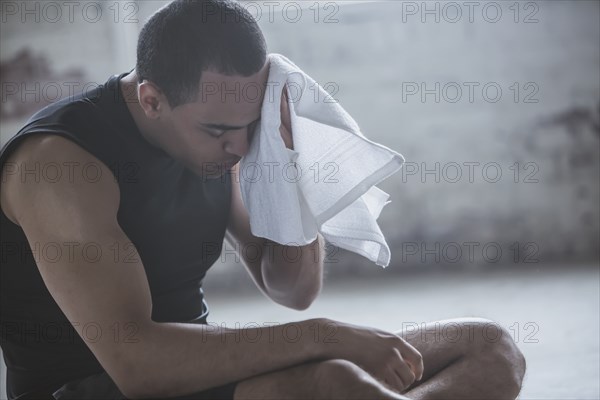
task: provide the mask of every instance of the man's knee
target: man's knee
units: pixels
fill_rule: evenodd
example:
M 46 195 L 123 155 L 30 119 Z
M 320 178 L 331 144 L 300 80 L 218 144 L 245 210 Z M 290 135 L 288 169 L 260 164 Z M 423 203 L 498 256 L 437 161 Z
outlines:
M 469 338 L 467 354 L 476 362 L 480 364 L 485 363 L 487 368 L 501 381 L 506 384 L 507 394 L 517 396 L 520 391 L 526 368 L 526 363 L 525 358 L 513 339 L 508 330 L 492 320 L 480 318 L 472 318 L 464 321 Z

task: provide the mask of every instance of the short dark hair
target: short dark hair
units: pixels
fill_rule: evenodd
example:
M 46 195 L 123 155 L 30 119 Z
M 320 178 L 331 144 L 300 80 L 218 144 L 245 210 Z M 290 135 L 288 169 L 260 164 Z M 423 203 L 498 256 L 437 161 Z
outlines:
M 155 83 L 164 93 L 171 108 L 197 100 L 202 71 L 212 68 L 225 75 L 241 75 L 246 77 L 256 73 L 265 65 L 267 52 L 265 39 L 258 25 L 250 13 L 236 1 L 228 0 L 174 0 L 154 13 L 142 27 L 138 40 L 136 69 L 140 83 L 145 79 Z

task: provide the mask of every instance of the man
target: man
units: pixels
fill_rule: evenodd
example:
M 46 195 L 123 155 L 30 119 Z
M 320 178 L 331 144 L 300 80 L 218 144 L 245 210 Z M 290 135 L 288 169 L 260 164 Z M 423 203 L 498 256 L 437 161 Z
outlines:
M 206 271 L 218 257 L 225 236 L 240 249 L 259 249 L 258 254 L 242 251 L 243 262 L 259 289 L 275 302 L 297 310 L 307 309 L 322 289 L 323 240 L 320 236 L 312 244 L 295 249 L 303 255 L 290 262 L 286 247 L 252 235 L 240 194 L 237 162 L 247 153 L 267 90 L 262 91 L 260 100 L 228 95 L 248 86 L 267 88 L 266 43 L 255 21 L 240 5 L 228 0 L 175 1 L 157 11 L 144 26 L 139 36 L 136 69 L 111 78 L 92 92 L 59 102 L 37 113 L 0 153 L 2 226 L 1 305 L 2 347 L 8 368 L 7 377 L 9 398 L 170 398 L 273 398 L 380 398 L 384 399 L 457 398 L 515 399 L 519 391 L 525 368 L 524 359 L 505 329 L 488 320 L 470 318 L 440 321 L 410 332 L 392 332 L 320 318 L 269 327 L 245 329 L 241 341 L 238 330 L 208 326 L 208 308 L 200 288 Z M 288 147 L 292 146 L 287 100 L 283 98 L 281 135 Z M 398 322 L 402 317 L 402 307 L 399 303 Z

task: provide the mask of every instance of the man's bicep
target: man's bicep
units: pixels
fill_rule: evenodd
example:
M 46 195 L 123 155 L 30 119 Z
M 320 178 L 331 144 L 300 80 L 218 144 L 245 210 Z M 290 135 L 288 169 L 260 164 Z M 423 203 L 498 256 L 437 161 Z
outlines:
M 132 323 L 141 325 L 151 320 L 151 299 L 147 279 L 139 257 L 132 262 L 114 258 L 116 246 L 132 245 L 120 227 L 116 218 L 119 201 L 119 190 L 112 174 L 105 165 L 73 143 L 60 137 L 46 137 L 23 143 L 18 149 L 13 160 L 24 167 L 37 162 L 41 165 L 52 162 L 60 166 L 66 162 L 93 163 L 99 168 L 101 179 L 93 182 L 85 180 L 81 175 L 56 181 L 25 179 L 10 176 L 2 185 L 5 203 L 23 230 L 31 247 L 42 247 L 50 243 L 57 248 L 60 258 L 37 257 L 36 262 L 44 283 L 59 306 L 103 366 L 115 380 L 126 375 L 128 344 L 115 342 L 110 334 L 99 335 L 94 341 L 86 340 L 80 328 L 93 323 L 102 332 L 110 332 L 116 324 Z

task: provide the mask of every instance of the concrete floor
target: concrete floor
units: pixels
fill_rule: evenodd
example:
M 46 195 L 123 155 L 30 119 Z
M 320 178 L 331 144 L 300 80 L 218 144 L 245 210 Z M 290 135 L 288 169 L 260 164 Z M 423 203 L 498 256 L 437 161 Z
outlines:
M 210 322 L 228 325 L 271 322 L 282 323 L 321 316 L 348 322 L 372 326 L 392 331 L 400 329 L 404 323 L 418 323 L 461 316 L 477 316 L 492 319 L 511 329 L 513 337 L 527 358 L 528 370 L 520 399 L 600 399 L 599 388 L 599 287 L 600 279 L 598 266 L 551 268 L 538 268 L 507 271 L 492 271 L 473 273 L 442 273 L 400 276 L 382 273 L 381 278 L 337 281 L 327 280 L 322 294 L 308 310 L 301 312 L 290 310 L 273 303 L 258 292 L 228 290 L 207 284 L 205 291 L 211 310 Z M 1 399 L 6 398 L 3 381 Z

